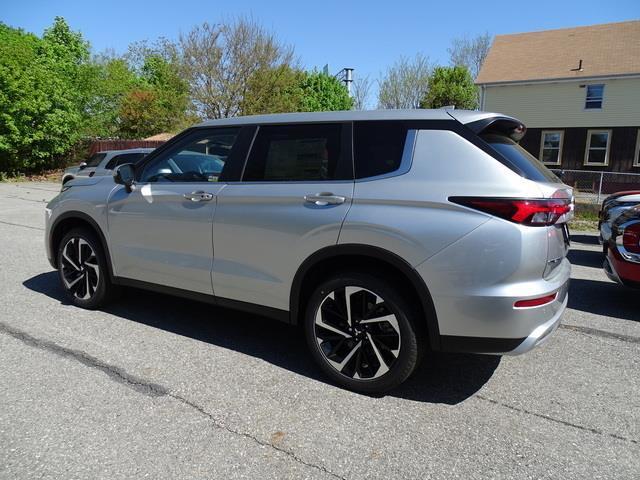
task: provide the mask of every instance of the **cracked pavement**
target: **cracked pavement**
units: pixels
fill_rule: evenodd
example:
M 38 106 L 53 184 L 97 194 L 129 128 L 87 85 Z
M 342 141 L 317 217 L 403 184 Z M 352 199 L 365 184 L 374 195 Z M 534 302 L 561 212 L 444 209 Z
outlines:
M 158 294 L 129 289 L 120 300 L 101 311 L 83 311 L 68 304 L 43 251 L 44 204 L 58 192 L 59 185 L 43 183 L 0 183 L 0 424 L 0 478 L 281 478 L 617 478 L 636 478 L 640 462 L 640 294 L 611 283 L 601 270 L 600 248 L 594 235 L 575 233 L 570 258 L 574 265 L 569 305 L 560 328 L 545 345 L 519 358 L 445 354 L 427 356 L 420 371 L 399 389 L 382 397 L 368 397 L 341 390 L 325 382 L 306 353 L 301 332 L 275 321 Z

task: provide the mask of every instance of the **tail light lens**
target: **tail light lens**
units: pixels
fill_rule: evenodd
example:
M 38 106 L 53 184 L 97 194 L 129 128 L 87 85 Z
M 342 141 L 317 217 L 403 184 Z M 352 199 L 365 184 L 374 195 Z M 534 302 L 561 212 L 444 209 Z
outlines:
M 552 294 L 542 297 L 532 299 L 522 300 L 517 301 L 514 303 L 514 307 L 519 308 L 527 308 L 540 306 L 548 304 L 556 300 L 557 296 L 557 292 Z
M 449 200 L 460 205 L 466 206 L 519 224 L 531 226 L 547 226 L 555 224 L 563 215 L 570 213 L 572 209 L 570 198 L 530 199 L 518 199 L 498 198 L 476 197 L 450 197 Z
M 627 226 L 624 230 L 622 242 L 624 247 L 627 252 L 636 254 L 640 254 L 640 222 Z

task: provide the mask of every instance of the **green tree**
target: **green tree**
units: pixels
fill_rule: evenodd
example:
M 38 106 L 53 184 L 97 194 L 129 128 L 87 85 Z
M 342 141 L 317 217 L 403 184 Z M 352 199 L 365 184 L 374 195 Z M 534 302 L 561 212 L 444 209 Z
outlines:
M 421 102 L 421 108 L 439 108 L 450 105 L 464 109 L 476 109 L 478 104 L 477 95 L 477 91 L 470 73 L 466 67 L 460 66 L 453 67 L 436 67 L 429 79 L 429 90 L 426 96 Z
M 162 115 L 160 103 L 157 95 L 153 90 L 147 89 L 136 89 L 128 93 L 124 98 L 118 112 L 120 122 L 119 127 L 120 136 L 127 138 L 143 138 L 164 130 L 164 126 L 161 119 Z
M 293 68 L 287 65 L 282 65 L 274 68 L 263 68 L 253 73 L 247 83 L 247 89 L 240 106 L 240 114 L 245 115 L 271 113 L 296 112 L 301 110 L 303 92 L 302 84 L 306 76 L 305 72 Z
M 301 111 L 323 111 L 350 110 L 353 106 L 353 102 L 348 93 L 347 89 L 339 80 L 334 77 L 321 72 L 313 71 L 315 72 L 307 73 L 301 84 L 302 94 Z
M 107 138 L 120 136 L 120 121 L 119 114 L 121 105 L 128 93 L 141 86 L 140 78 L 134 72 L 125 59 L 116 57 L 106 58 L 97 57 L 92 63 L 91 88 L 93 94 L 87 103 L 87 118 L 82 132 L 87 136 Z
M 34 171 L 53 166 L 60 157 L 71 149 L 80 136 L 80 128 L 85 114 L 84 105 L 88 95 L 89 73 L 87 66 L 89 47 L 79 34 L 71 31 L 64 19 L 57 17 L 52 27 L 46 30 L 42 39 L 23 31 L 0 24 L 0 171 L 11 173 Z
M 190 100 L 189 95 L 189 85 L 180 75 L 179 68 L 177 64 L 158 54 L 151 54 L 145 59 L 142 69 L 142 79 L 146 86 L 154 93 L 156 104 L 154 108 L 158 117 L 155 123 L 158 130 L 152 133 L 177 131 L 185 127 L 192 119 L 188 114 Z

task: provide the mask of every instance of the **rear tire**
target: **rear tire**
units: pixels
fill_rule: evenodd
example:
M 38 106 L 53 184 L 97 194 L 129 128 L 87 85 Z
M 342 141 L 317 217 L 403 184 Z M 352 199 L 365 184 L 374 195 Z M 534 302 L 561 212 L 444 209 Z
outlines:
M 116 288 L 110 283 L 106 259 L 102 245 L 95 234 L 87 228 L 75 228 L 66 233 L 58 246 L 57 259 L 58 271 L 61 282 L 67 296 L 74 305 L 87 309 L 96 309 L 106 304 L 111 298 Z
M 310 298 L 304 318 L 305 337 L 312 356 L 324 373 L 335 383 L 350 390 L 367 394 L 382 393 L 399 385 L 413 373 L 419 362 L 421 345 L 419 334 L 415 324 L 415 311 L 407 300 L 390 284 L 367 273 L 355 271 L 337 274 L 321 283 Z

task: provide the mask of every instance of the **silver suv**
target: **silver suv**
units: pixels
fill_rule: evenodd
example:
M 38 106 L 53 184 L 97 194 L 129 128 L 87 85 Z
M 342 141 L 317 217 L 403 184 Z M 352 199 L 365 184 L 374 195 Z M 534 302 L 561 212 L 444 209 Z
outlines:
M 517 144 L 526 130 L 518 120 L 498 114 L 439 110 L 280 114 L 208 121 L 187 130 L 153 152 L 136 166 L 120 165 L 111 177 L 95 177 L 74 181 L 47 206 L 46 238 L 47 254 L 73 304 L 86 308 L 99 308 L 119 286 L 138 287 L 201 300 L 278 319 L 303 328 L 311 355 L 330 380 L 360 392 L 380 392 L 397 386 L 414 371 L 424 350 L 509 354 L 525 353 L 545 339 L 558 325 L 566 305 L 570 266 L 566 256 L 569 240 L 566 222 L 573 210 L 572 190 Z

